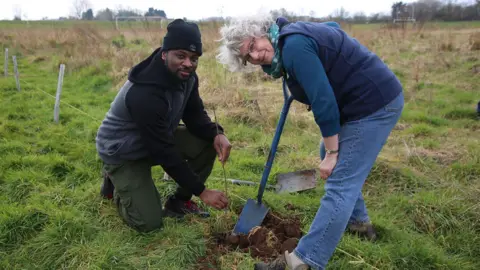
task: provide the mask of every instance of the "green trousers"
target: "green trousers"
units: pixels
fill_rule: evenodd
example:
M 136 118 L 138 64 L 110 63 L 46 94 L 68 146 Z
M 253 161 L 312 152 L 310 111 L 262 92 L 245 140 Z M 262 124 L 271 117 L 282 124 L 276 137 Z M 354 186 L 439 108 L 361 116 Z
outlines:
M 103 164 L 104 171 L 110 178 L 115 188 L 114 195 L 114 200 L 119 214 L 126 224 L 138 231 L 145 232 L 151 231 L 162 227 L 163 223 L 163 217 L 162 200 L 158 191 L 154 184 L 151 172 L 152 164 L 150 159 L 131 161 L 121 164 Z M 187 130 L 185 126 L 179 126 L 176 131 L 175 136 L 175 142 L 178 149 L 184 158 L 199 177 L 204 184 L 212 170 L 216 156 L 216 152 L 212 144 L 193 135 Z M 192 193 L 178 186 L 174 196 L 179 199 L 188 200 L 192 197 Z

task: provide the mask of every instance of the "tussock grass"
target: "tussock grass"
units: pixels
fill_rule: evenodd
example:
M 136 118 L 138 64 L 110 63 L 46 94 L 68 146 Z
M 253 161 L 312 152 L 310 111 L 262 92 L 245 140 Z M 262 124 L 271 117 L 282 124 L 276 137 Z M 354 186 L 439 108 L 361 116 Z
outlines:
M 252 269 L 255 261 L 249 254 L 238 251 L 222 254 L 209 254 L 206 241 L 213 241 L 213 234 L 232 229 L 237 220 L 236 211 L 242 208 L 246 199 L 257 197 L 257 187 L 227 185 L 231 204 L 227 212 L 211 210 L 211 219 L 189 217 L 181 221 L 167 218 L 163 230 L 145 234 L 132 231 L 119 218 L 112 202 L 101 199 L 98 194 L 101 181 L 99 160 L 96 154 L 94 142 L 96 131 L 120 85 L 124 82 L 130 68 L 160 45 L 164 30 L 157 25 L 122 24 L 119 32 L 111 24 L 66 22 L 56 25 L 40 23 L 6 25 L 0 29 L 0 48 L 8 47 L 11 55 L 18 55 L 22 92 L 17 92 L 13 77 L 0 78 L 0 268 L 10 269 L 63 268 L 90 269 L 100 268 L 131 269 L 198 269 L 197 261 L 204 256 L 213 256 L 220 269 Z M 418 29 L 398 29 L 376 25 L 344 26 L 346 30 L 377 53 L 394 71 L 405 86 L 406 108 L 367 180 L 363 193 L 372 219 L 379 231 L 379 240 L 373 244 L 350 235 L 344 236 L 327 269 L 478 269 L 480 253 L 480 211 L 478 201 L 480 190 L 480 125 L 474 112 L 479 99 L 477 73 L 471 71 L 480 64 L 476 48 L 478 25 L 430 24 Z M 283 101 L 280 82 L 265 78 L 260 71 L 249 74 L 230 74 L 214 60 L 218 25 L 201 24 L 205 53 L 199 65 L 200 89 L 206 108 L 212 117 L 214 108 L 234 147 L 229 163 L 225 167 L 228 178 L 260 181 Z M 268 183 L 274 185 L 276 174 L 318 167 L 320 134 L 311 114 L 304 106 L 294 102 L 290 111 Z M 275 212 L 300 217 L 303 232 L 307 232 L 324 192 L 320 178 L 318 188 L 297 194 L 278 194 L 266 190 L 263 201 Z M 53 109 L 59 63 L 65 63 L 66 67 L 59 124 L 53 123 Z M 153 174 L 162 198 L 174 191 L 175 183 L 162 181 L 163 170 L 155 166 Z M 217 163 L 207 186 L 224 190 L 222 167 Z

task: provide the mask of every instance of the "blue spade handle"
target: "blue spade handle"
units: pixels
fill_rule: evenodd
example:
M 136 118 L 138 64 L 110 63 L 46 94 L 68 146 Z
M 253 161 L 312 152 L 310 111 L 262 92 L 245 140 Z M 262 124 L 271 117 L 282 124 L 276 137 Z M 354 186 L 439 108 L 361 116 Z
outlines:
M 257 198 L 258 204 L 261 204 L 262 198 L 266 185 L 271 169 L 276 152 L 277 148 L 280 138 L 290 106 L 294 98 L 288 93 L 285 79 L 283 77 L 283 84 L 284 104 L 281 112 L 279 121 L 277 125 L 276 130 L 266 164 L 264 168 L 263 174 L 261 180 Z

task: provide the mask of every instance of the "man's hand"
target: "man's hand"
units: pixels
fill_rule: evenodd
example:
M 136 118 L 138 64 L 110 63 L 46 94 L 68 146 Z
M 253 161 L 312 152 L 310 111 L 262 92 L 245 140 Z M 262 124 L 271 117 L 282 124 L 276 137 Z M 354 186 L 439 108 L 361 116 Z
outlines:
M 205 189 L 199 196 L 200 199 L 206 204 L 217 209 L 224 209 L 228 204 L 228 200 L 224 194 L 222 192 L 214 190 Z
M 320 164 L 320 177 L 325 180 L 330 176 L 334 169 L 337 163 L 338 157 L 338 153 L 334 154 L 327 154 Z
M 226 136 L 222 134 L 219 134 L 215 137 L 214 142 L 214 147 L 218 155 L 219 159 L 219 160 L 223 165 L 227 161 L 230 154 L 230 149 L 231 151 L 232 146 Z

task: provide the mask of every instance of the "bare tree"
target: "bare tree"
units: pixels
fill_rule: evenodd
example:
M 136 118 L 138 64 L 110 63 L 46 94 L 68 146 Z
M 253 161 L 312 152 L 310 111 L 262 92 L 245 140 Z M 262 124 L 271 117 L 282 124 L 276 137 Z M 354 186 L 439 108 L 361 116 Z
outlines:
M 73 0 L 72 7 L 72 15 L 77 18 L 80 19 L 82 18 L 82 14 L 88 10 L 91 6 L 90 2 L 87 0 Z
M 22 20 L 22 10 L 20 5 L 15 5 L 14 8 L 13 12 L 14 14 L 14 20 Z
M 335 9 L 331 15 L 329 16 L 332 18 L 336 20 L 345 20 L 349 17 L 349 13 L 342 5 L 339 9 Z

